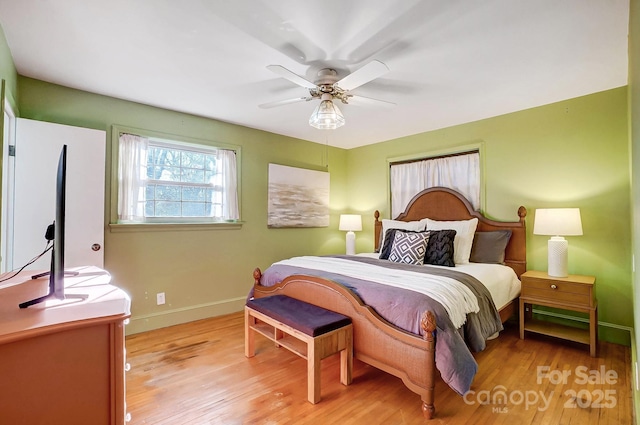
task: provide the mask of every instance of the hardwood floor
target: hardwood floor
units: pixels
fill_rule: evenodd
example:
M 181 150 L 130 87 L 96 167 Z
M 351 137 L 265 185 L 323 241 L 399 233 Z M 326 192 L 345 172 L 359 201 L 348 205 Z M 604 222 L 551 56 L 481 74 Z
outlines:
M 476 355 L 479 367 L 471 392 L 463 399 L 439 379 L 436 387 L 436 419 L 425 421 L 420 410 L 420 398 L 405 387 L 401 380 L 354 359 L 353 384 L 344 387 L 339 381 L 339 354 L 322 361 L 322 401 L 314 406 L 307 401 L 306 361 L 284 349 L 277 349 L 266 338 L 256 337 L 256 357 L 249 359 L 244 356 L 243 313 L 235 314 L 208 319 L 126 337 L 127 357 L 132 369 L 127 374 L 127 407 L 132 416 L 131 424 L 175 425 L 232 424 L 425 424 L 632 424 L 632 406 L 630 352 L 628 347 L 600 342 L 597 358 L 590 358 L 587 347 L 549 338 L 532 336 L 520 341 L 516 323 L 508 323 L 499 338 L 489 342 L 486 350 Z

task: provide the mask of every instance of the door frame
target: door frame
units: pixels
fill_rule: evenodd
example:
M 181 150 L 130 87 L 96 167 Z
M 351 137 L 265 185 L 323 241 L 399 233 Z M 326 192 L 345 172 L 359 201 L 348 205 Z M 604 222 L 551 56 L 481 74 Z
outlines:
M 3 106 L 2 171 L 1 205 L 0 246 L 1 257 L 0 266 L 0 273 L 5 273 L 13 270 L 13 254 L 12 256 L 13 237 L 15 186 L 14 188 L 15 166 L 15 156 L 9 154 L 10 147 L 15 150 L 16 130 L 16 117 L 9 101 L 4 99 Z

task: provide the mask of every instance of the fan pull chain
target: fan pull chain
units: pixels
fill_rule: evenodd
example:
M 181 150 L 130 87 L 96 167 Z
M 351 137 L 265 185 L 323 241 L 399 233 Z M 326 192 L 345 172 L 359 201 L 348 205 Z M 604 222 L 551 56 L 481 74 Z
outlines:
M 328 149 L 328 136 L 325 136 L 325 169 L 329 170 L 328 169 L 328 154 L 329 156 Z

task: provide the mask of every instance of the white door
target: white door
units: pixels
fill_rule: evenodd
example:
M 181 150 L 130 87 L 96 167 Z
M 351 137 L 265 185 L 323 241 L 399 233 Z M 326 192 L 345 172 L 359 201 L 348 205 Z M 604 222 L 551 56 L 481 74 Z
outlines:
M 14 221 L 12 269 L 18 269 L 42 252 L 46 246 L 45 231 L 55 218 L 56 171 L 62 146 L 67 145 L 66 205 L 65 232 L 65 267 L 88 265 L 103 267 L 105 154 L 106 132 L 97 130 L 55 124 L 18 118 L 16 125 Z M 50 266 L 50 255 L 45 255 L 27 269 L 48 270 Z

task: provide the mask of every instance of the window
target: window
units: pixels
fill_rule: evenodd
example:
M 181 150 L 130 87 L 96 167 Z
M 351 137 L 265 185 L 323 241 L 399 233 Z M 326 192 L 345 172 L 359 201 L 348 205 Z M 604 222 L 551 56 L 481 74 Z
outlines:
M 441 186 L 453 189 L 459 192 L 468 199 L 476 210 L 480 210 L 480 153 L 477 151 L 465 152 L 404 161 L 391 162 L 390 169 L 391 209 L 392 217 L 396 217 L 403 212 L 413 197 L 422 190 L 432 187 Z
M 127 133 L 119 133 L 118 140 L 118 223 L 160 222 L 162 223 L 235 221 L 239 219 L 237 171 L 239 147 L 218 147 Z

